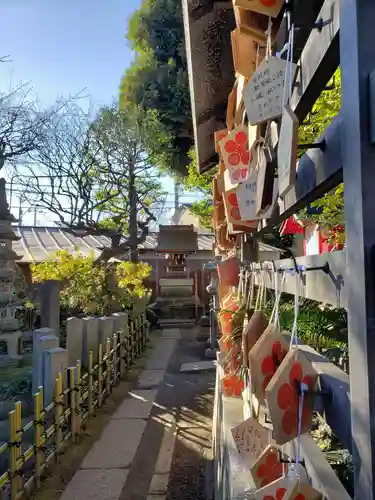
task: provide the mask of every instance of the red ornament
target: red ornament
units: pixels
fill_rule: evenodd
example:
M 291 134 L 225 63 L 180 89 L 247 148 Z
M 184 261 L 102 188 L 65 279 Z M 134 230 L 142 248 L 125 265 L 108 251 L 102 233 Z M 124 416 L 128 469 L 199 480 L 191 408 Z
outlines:
M 238 208 L 238 201 L 236 193 L 231 193 L 229 194 L 228 195 L 228 202 L 233 206 Z
M 285 434 L 294 436 L 296 434 L 298 427 L 299 388 L 301 382 L 307 385 L 311 391 L 313 385 L 313 381 L 312 377 L 308 376 L 303 377 L 302 365 L 296 361 L 292 367 L 289 376 L 289 383 L 284 383 L 280 388 L 278 392 L 277 399 L 278 405 L 280 409 L 285 410 L 282 420 L 282 427 Z M 305 398 L 303 403 L 302 412 L 302 421 L 301 432 L 307 432 L 310 420 L 310 406 Z
M 281 500 L 283 499 L 285 494 L 287 491 L 287 489 L 283 488 L 278 488 L 276 492 L 276 496 L 275 497 L 270 495 L 265 496 L 263 499 L 264 500 Z
M 276 0 L 260 0 L 260 3 L 267 7 L 274 7 L 276 4 Z
M 271 355 L 264 357 L 261 367 L 262 373 L 265 376 L 263 380 L 263 388 L 265 389 L 286 355 L 287 354 L 287 350 L 282 349 L 281 343 L 278 341 L 272 344 Z
M 265 461 L 258 469 L 256 474 L 261 480 L 261 487 L 263 487 L 278 479 L 282 476 L 282 465 L 278 459 L 276 453 L 273 451 L 268 454 Z
M 225 151 L 229 154 L 228 159 L 228 163 L 232 166 L 237 166 L 241 163 L 244 165 L 248 166 L 250 161 L 250 154 L 248 148 L 248 141 L 246 133 L 242 131 L 240 131 L 235 135 L 234 140 L 228 140 L 225 145 Z

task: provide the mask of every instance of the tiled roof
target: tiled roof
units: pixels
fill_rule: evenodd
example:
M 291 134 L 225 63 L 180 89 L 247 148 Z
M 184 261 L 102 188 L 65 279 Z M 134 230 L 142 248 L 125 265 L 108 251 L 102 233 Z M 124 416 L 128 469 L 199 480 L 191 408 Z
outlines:
M 68 250 L 72 251 L 76 250 L 87 256 L 91 251 L 96 255 L 100 254 L 101 248 L 110 246 L 110 239 L 104 236 L 92 236 L 78 237 L 71 234 L 62 228 L 54 227 L 12 226 L 15 232 L 21 239 L 18 241 L 13 242 L 13 248 L 19 256 L 22 256 L 19 262 L 40 262 L 45 260 L 52 255 L 58 250 Z M 211 251 L 214 240 L 214 234 L 198 234 L 198 249 Z M 152 232 L 147 237 L 145 243 L 140 248 L 153 250 L 157 245 L 157 241 L 158 233 Z

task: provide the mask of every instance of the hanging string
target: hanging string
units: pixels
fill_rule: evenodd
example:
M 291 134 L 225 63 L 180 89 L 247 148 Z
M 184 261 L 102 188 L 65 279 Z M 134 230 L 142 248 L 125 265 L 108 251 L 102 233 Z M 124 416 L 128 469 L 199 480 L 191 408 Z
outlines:
M 242 301 L 243 293 L 243 280 L 244 278 L 243 271 L 241 268 L 239 275 L 239 283 L 237 289 L 237 299 L 239 302 Z
M 300 299 L 300 286 L 301 280 L 299 275 L 296 271 L 295 276 L 296 282 L 294 300 L 294 317 L 291 335 L 290 346 L 290 348 L 292 348 L 297 335 L 298 317 L 299 313 Z
M 270 317 L 269 324 L 273 324 L 274 322 L 274 318 L 276 310 L 277 299 L 278 295 L 278 288 L 279 282 L 278 277 L 278 273 L 273 273 L 274 280 L 275 300 L 274 304 Z
M 285 105 L 289 103 L 292 96 L 293 88 L 293 64 L 294 42 L 294 23 L 292 19 L 292 14 L 289 8 L 287 11 L 287 21 L 288 37 L 287 48 L 286 65 L 284 77 L 283 93 L 282 102 L 282 111 L 284 111 Z M 287 7 L 290 2 L 291 1 L 287 0 Z
M 301 441 L 302 423 L 303 407 L 305 391 L 306 393 L 308 390 L 308 386 L 304 383 L 300 383 L 300 390 L 301 392 L 299 396 L 298 415 L 297 439 L 296 465 L 296 473 L 298 481 L 300 481 L 300 467 Z
M 257 292 L 257 297 L 255 306 L 255 310 L 259 310 L 261 307 L 261 297 L 263 293 L 263 285 L 264 277 L 262 273 L 260 273 L 260 281 Z
M 269 15 L 267 31 L 265 33 L 267 37 L 266 46 L 266 57 L 270 55 L 272 55 L 272 36 L 271 38 L 272 32 L 272 19 Z
M 263 307 L 266 303 L 267 299 L 267 291 L 266 282 L 264 278 L 265 276 L 265 270 L 261 271 L 262 275 L 262 279 L 263 287 L 260 303 L 259 309 L 263 309 Z
M 254 291 L 254 271 L 250 271 L 250 279 L 248 279 L 249 283 L 249 289 L 247 295 L 246 307 L 246 311 L 250 310 L 252 308 Z
M 276 273 L 275 294 L 275 302 L 273 320 L 273 324 L 277 326 L 280 330 L 280 319 L 279 315 L 280 307 L 280 303 L 281 297 L 283 293 L 283 286 L 285 279 L 285 272 L 284 270 L 279 283 L 279 275 L 280 274 Z

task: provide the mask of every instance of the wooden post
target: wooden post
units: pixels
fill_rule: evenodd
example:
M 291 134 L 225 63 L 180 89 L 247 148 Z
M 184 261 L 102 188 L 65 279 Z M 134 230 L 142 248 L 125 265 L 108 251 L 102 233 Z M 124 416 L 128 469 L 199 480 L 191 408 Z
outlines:
M 119 358 L 120 356 L 119 365 L 120 379 L 123 379 L 125 375 L 125 339 L 124 330 L 122 327 L 119 333 L 119 341 L 120 345 L 119 352 Z
M 111 349 L 111 345 L 110 338 L 107 338 L 106 345 L 106 387 L 107 397 L 109 396 L 111 387 L 111 355 L 110 353 Z
M 18 493 L 18 484 L 19 484 L 17 472 L 16 461 L 16 432 L 17 420 L 16 411 L 12 410 L 9 414 L 9 436 L 10 440 L 9 461 L 9 469 L 11 488 L 11 500 L 16 500 Z
M 93 351 L 89 351 L 88 366 L 88 410 L 89 418 L 93 417 L 94 412 L 93 397 Z
M 118 335 L 119 334 L 115 333 L 112 338 L 113 362 L 113 388 L 115 388 L 117 384 L 117 369 L 118 371 L 117 364 L 117 345 Z
M 55 388 L 55 406 L 54 410 L 55 432 L 55 458 L 56 462 L 60 462 L 60 454 L 62 442 L 62 431 L 61 427 L 62 423 L 61 420 L 63 412 L 63 391 L 62 374 L 60 373 L 56 379 Z
M 42 410 L 43 402 L 42 404 L 43 397 L 41 392 L 39 392 L 34 395 L 34 434 L 35 456 L 35 475 L 36 487 L 39 488 L 42 468 L 42 459 L 43 453 L 41 449 L 42 443 L 42 431 L 43 427 L 42 422 Z
M 15 449 L 16 453 L 16 462 L 19 460 L 22 455 L 22 412 L 21 401 L 20 403 L 19 401 L 15 403 L 16 421 L 16 441 L 18 444 Z M 17 488 L 18 486 L 18 490 L 21 490 L 21 477 L 18 473 L 17 475 L 18 483 Z M 19 470 L 17 467 L 17 472 L 19 472 Z
M 77 426 L 76 403 L 76 394 L 75 371 L 76 367 L 69 367 L 68 370 L 68 377 L 70 392 L 70 402 L 71 420 L 71 424 L 72 442 L 75 443 L 77 442 L 77 433 L 78 435 Z
M 103 347 L 101 343 L 99 344 L 98 365 L 98 407 L 102 407 L 103 395 Z
M 81 432 L 82 421 L 81 408 L 82 389 L 81 385 L 82 381 L 81 376 L 81 365 L 79 361 L 78 360 L 76 367 L 76 388 L 75 392 L 76 398 L 76 425 L 77 439 Z
M 350 379 L 351 419 L 352 428 L 355 499 L 375 500 L 375 311 L 375 200 L 374 196 L 375 182 L 375 148 L 370 138 L 371 122 L 371 103 L 375 97 L 375 89 L 371 81 L 375 66 L 375 45 L 372 41 L 374 36 L 375 2 L 371 0 L 340 0 L 340 60 L 342 84 L 341 129 L 342 156 L 345 192 L 346 250 L 346 282 L 350 284 L 347 291 L 348 309 L 349 372 Z

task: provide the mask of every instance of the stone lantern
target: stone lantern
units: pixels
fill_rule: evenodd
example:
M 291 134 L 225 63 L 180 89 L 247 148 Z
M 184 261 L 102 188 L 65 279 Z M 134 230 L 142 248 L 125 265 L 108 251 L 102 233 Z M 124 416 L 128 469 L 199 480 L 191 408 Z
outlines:
M 6 351 L 9 359 L 17 359 L 21 357 L 19 353 L 19 347 L 20 339 L 22 335 L 18 319 L 16 317 L 16 308 L 24 302 L 18 299 L 14 291 L 14 285 L 16 277 L 15 261 L 21 259 L 12 248 L 13 241 L 19 240 L 12 228 L 11 223 L 17 221 L 10 212 L 6 198 L 5 179 L 1 178 L 0 181 L 0 343 L 5 343 L 7 348 Z

